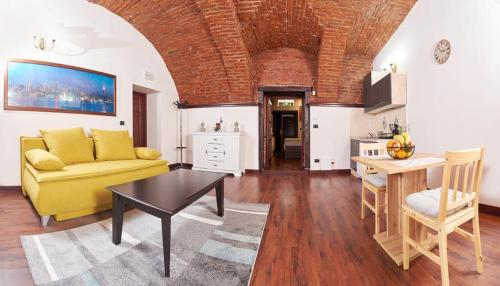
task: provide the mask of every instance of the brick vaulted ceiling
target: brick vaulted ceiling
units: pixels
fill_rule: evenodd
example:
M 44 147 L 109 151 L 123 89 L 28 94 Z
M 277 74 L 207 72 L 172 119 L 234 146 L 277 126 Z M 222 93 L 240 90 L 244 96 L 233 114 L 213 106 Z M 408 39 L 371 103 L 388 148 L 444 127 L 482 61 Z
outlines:
M 91 0 L 125 19 L 149 39 L 164 59 L 176 85 L 180 98 L 194 104 L 253 103 L 257 101 L 257 87 L 262 86 L 313 86 L 318 93 L 311 101 L 321 103 L 340 103 L 353 104 L 362 103 L 362 79 L 371 69 L 373 59 L 415 4 L 416 0 L 134 0 Z

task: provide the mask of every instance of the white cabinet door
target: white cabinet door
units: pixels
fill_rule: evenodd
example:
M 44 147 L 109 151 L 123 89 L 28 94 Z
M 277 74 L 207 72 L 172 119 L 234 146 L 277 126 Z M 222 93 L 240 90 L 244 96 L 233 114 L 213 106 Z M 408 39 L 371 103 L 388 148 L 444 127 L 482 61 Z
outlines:
M 225 139 L 225 159 L 226 169 L 231 170 L 239 170 L 239 136 L 227 136 Z
M 203 168 L 207 168 L 208 166 L 207 144 L 207 140 L 206 136 L 193 136 L 193 165 L 194 167 Z

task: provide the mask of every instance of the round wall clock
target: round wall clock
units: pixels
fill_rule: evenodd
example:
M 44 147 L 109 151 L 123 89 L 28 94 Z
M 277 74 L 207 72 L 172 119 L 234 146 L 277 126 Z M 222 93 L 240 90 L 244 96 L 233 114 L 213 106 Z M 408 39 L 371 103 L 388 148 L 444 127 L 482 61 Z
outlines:
M 444 39 L 441 39 L 436 45 L 434 52 L 434 57 L 435 61 L 439 64 L 443 64 L 449 59 L 451 52 L 451 46 L 448 40 Z

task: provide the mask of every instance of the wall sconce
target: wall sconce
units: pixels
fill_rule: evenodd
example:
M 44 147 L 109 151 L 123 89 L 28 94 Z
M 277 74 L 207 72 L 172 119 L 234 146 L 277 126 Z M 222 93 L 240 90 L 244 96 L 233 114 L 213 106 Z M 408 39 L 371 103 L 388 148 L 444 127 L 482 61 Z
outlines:
M 312 96 L 316 96 L 316 91 L 313 87 L 312 92 Z
M 33 38 L 33 42 L 36 49 L 39 49 L 43 51 L 47 50 L 49 51 L 53 49 L 56 41 L 55 39 L 48 39 L 45 35 L 39 36 L 35 35 Z
M 397 71 L 397 63 L 391 63 L 390 66 L 393 73 L 396 73 Z

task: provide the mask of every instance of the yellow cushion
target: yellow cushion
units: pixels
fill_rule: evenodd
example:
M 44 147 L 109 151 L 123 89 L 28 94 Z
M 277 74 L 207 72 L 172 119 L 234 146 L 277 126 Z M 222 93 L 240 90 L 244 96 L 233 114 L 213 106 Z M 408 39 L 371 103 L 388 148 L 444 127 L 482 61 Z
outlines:
M 33 149 L 25 152 L 26 159 L 30 162 L 32 166 L 38 170 L 52 171 L 59 170 L 63 169 L 65 165 L 58 157 L 50 153 L 45 150 L 39 149 Z
M 158 159 L 161 155 L 162 154 L 158 151 L 152 148 L 142 147 L 136 147 L 135 150 L 136 157 L 140 159 L 149 160 L 153 160 Z
M 77 164 L 66 166 L 63 170 L 55 171 L 43 171 L 37 170 L 30 164 L 26 164 L 26 168 L 35 178 L 37 182 L 61 181 L 93 177 L 103 176 L 148 168 L 167 164 L 166 160 L 144 160 L 136 159 L 134 160 L 120 160 L 96 162 Z
M 96 160 L 99 161 L 122 160 L 127 160 L 136 159 L 132 140 L 127 130 L 114 131 L 108 130 L 91 129 L 95 145 L 96 153 Z
M 67 165 L 94 161 L 94 159 L 92 147 L 87 138 L 83 128 L 68 128 L 70 129 L 47 130 L 40 130 L 41 133 L 50 153 L 58 157 Z

